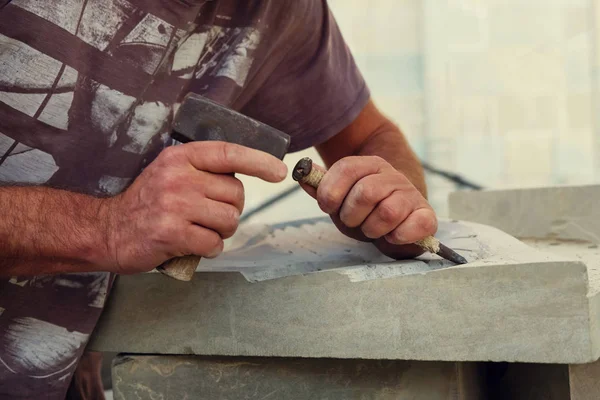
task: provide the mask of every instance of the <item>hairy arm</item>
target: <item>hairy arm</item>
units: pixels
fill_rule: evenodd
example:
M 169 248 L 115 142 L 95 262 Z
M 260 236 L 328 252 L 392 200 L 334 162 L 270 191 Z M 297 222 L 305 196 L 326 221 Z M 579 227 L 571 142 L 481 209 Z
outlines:
M 317 150 L 323 159 L 327 167 L 329 167 L 344 157 L 353 156 L 379 156 L 405 175 L 424 197 L 428 196 L 422 166 L 400 129 L 379 111 L 373 101 L 370 101 L 354 121 L 337 135 L 321 145 L 317 146 Z
M 20 275 L 25 276 L 98 270 L 105 244 L 106 220 L 99 216 L 103 200 L 80 194 L 43 187 L 9 187 L 0 187 L 0 209 L 2 213 L 0 220 L 0 276 Z
M 0 276 L 25 276 L 74 272 L 105 271 L 123 274 L 131 274 L 149 271 L 169 259 L 191 254 L 209 258 L 218 256 L 223 248 L 223 240 L 233 235 L 237 228 L 244 203 L 244 189 L 241 181 L 229 174 L 237 173 L 256 177 L 274 183 L 282 181 L 287 175 L 286 164 L 270 154 L 231 143 L 208 141 L 189 143 L 164 149 L 122 194 L 107 198 L 98 198 L 45 187 L 0 187 Z

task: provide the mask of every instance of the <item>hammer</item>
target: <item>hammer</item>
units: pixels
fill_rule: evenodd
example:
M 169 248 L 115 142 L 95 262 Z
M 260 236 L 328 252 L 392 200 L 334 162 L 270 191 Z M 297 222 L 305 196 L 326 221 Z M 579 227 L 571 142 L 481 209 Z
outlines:
M 237 144 L 268 153 L 282 160 L 289 148 L 290 142 L 290 136 L 256 120 L 250 118 L 194 93 L 185 96 L 173 119 L 171 136 L 176 140 L 182 143 L 194 141 L 221 141 Z M 190 281 L 202 257 L 192 255 L 171 259 L 156 268 L 160 272 L 175 279 L 182 281 Z

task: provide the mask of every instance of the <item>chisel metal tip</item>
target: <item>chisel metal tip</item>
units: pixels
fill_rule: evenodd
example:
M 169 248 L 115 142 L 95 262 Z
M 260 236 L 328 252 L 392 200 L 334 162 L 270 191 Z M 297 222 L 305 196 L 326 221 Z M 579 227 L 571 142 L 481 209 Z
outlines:
M 465 258 L 453 250 L 441 243 L 439 243 L 439 250 L 437 253 L 439 256 L 445 259 L 453 262 L 456 264 L 462 265 L 463 264 L 467 264 L 468 262 Z

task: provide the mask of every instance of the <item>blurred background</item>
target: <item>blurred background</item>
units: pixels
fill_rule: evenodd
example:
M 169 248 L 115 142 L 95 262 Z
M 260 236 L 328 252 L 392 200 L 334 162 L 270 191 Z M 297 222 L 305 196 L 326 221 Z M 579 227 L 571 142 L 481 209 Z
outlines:
M 522 187 L 595 183 L 600 180 L 600 86 L 597 67 L 600 63 L 599 0 L 329 0 L 329 4 L 379 107 L 402 129 L 420 158 L 429 165 L 459 175 L 485 188 Z M 302 192 L 295 192 L 284 200 L 249 218 L 248 222 L 270 222 L 322 215 L 315 202 Z M 431 204 L 441 218 L 447 214 L 447 196 L 451 191 L 468 189 L 432 173 L 427 173 Z M 265 184 L 243 177 L 247 191 L 247 213 L 266 199 L 296 185 L 290 178 L 283 184 Z M 307 155 L 320 160 L 313 149 L 287 156 L 285 161 L 291 169 L 298 159 Z

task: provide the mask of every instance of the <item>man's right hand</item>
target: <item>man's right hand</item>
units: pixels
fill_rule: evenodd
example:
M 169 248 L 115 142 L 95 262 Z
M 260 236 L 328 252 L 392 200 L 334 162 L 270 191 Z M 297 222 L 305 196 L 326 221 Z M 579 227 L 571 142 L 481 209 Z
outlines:
M 287 176 L 287 167 L 281 160 L 264 152 L 229 143 L 210 141 L 206 142 L 193 142 L 167 148 L 145 169 L 126 191 L 115 197 L 103 200 L 101 211 L 101 220 L 106 222 L 105 231 L 107 255 L 103 259 L 103 269 L 122 274 L 129 274 L 148 271 L 174 257 L 193 255 L 212 258 L 220 254 L 223 248 L 223 240 L 232 236 L 237 228 L 244 204 L 244 189 L 242 183 L 231 174 L 236 173 L 257 177 L 269 182 L 280 182 Z

